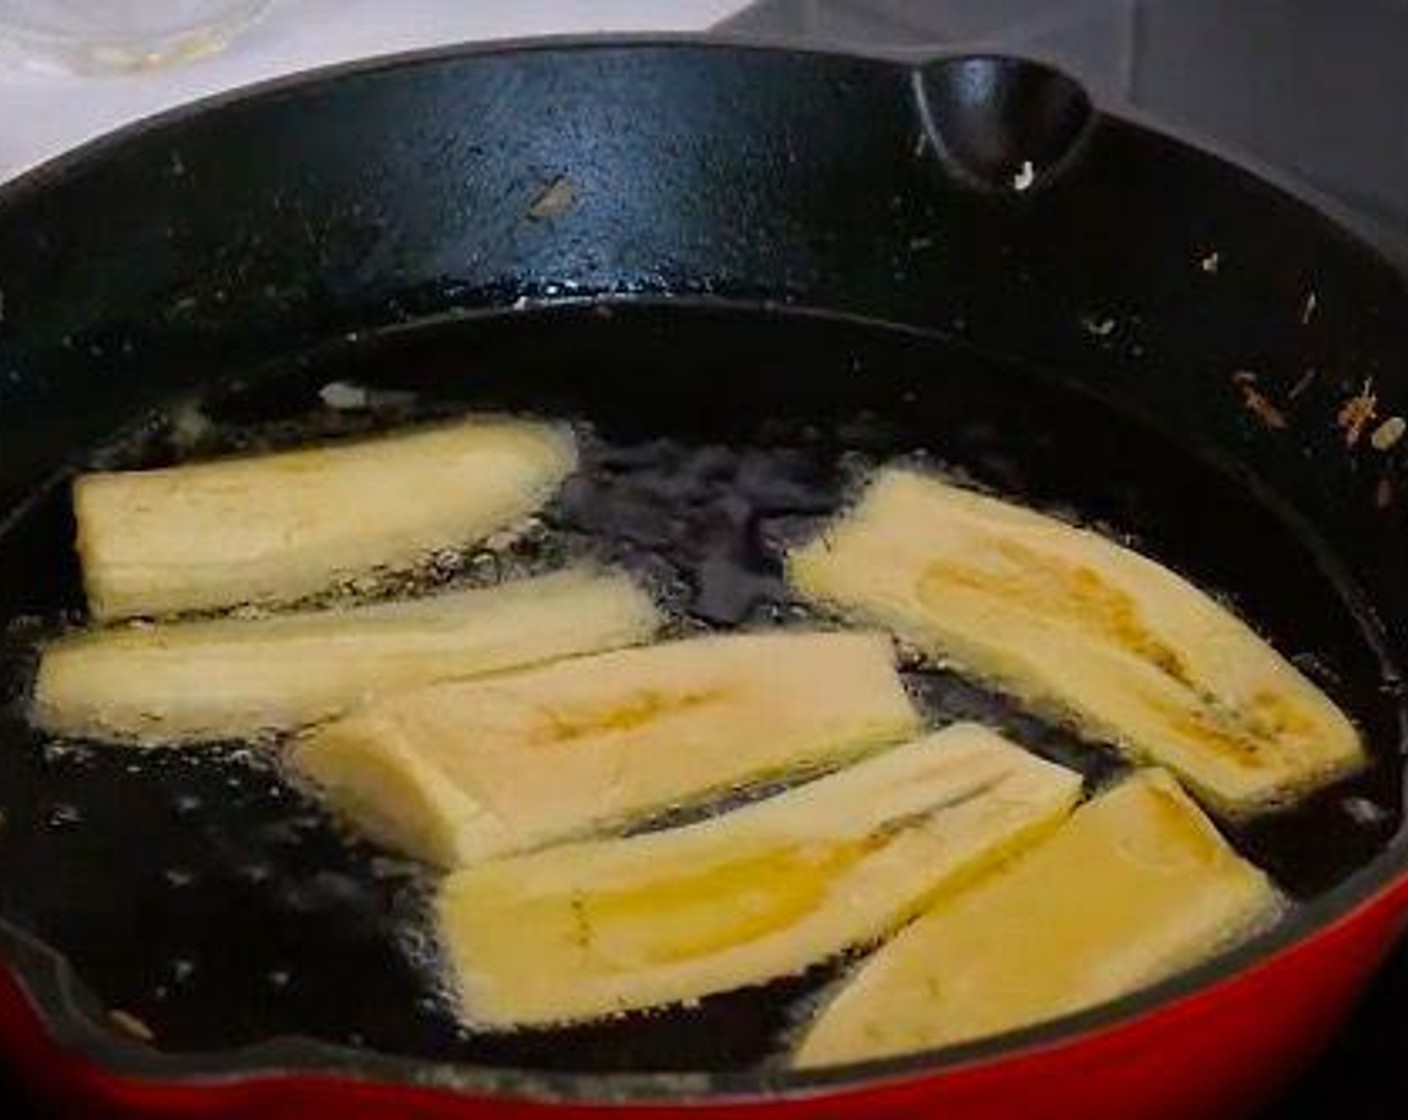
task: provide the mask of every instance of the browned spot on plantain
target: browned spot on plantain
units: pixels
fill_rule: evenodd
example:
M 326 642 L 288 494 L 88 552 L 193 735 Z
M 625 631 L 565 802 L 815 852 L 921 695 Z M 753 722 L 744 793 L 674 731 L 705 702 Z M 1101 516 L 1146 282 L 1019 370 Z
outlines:
M 1162 838 L 1176 835 L 1179 844 L 1186 846 L 1188 850 L 1183 855 L 1189 862 L 1207 865 L 1220 862 L 1227 854 L 1223 843 L 1216 832 L 1190 826 L 1189 809 L 1185 795 L 1164 785 L 1151 782 L 1146 787 L 1150 815 L 1157 817 L 1157 824 L 1149 831 Z
M 1015 542 L 993 537 L 981 543 L 986 553 L 1002 560 L 1002 567 L 978 567 L 942 559 L 930 565 L 921 579 L 919 593 L 925 599 L 937 597 L 943 584 L 951 584 L 1006 600 L 1011 606 L 1062 621 L 1075 629 L 1110 642 L 1149 663 L 1184 686 L 1194 686 L 1181 656 L 1147 627 L 1133 597 L 1104 581 L 1094 569 L 1043 553 Z
M 575 712 L 552 712 L 548 714 L 549 724 L 536 739 L 539 744 L 556 745 L 599 734 L 634 730 L 670 714 L 683 713 L 718 701 L 724 697 L 723 689 L 715 689 L 689 693 L 671 693 L 648 689 L 608 707 L 585 708 Z
M 1266 743 L 1235 714 L 1220 706 L 1215 699 L 1203 693 L 1194 693 L 1189 706 L 1168 703 L 1165 698 L 1145 694 L 1142 698 L 1145 704 L 1161 718 L 1171 730 L 1196 741 L 1206 750 L 1254 767 L 1259 766 Z
M 1267 690 L 1260 690 L 1252 695 L 1246 706 L 1248 719 L 1268 735 L 1276 738 L 1309 736 L 1317 733 L 1318 725 L 1293 703 L 1283 696 Z
M 1265 690 L 1252 695 L 1244 710 L 1232 711 L 1193 678 L 1181 656 L 1148 628 L 1133 597 L 1103 580 L 1093 568 L 1049 555 L 1011 541 L 991 537 L 981 547 L 995 561 L 985 568 L 946 560 L 930 565 L 920 583 L 920 597 L 933 602 L 945 587 L 956 586 L 1004 600 L 1009 606 L 1060 622 L 1123 649 L 1160 671 L 1188 693 L 1188 706 L 1168 704 L 1163 696 L 1147 695 L 1142 699 L 1173 729 L 1221 755 L 1255 765 L 1272 742 L 1313 733 L 1316 725 L 1285 698 Z
M 691 875 L 668 871 L 663 878 L 615 890 L 590 892 L 573 900 L 574 944 L 603 946 L 634 965 L 676 963 L 744 944 L 792 926 L 823 904 L 830 889 L 859 863 L 886 848 L 907 830 L 919 827 L 935 815 L 983 798 L 1003 784 L 1011 772 L 1003 772 L 923 809 L 888 820 L 864 836 L 796 842 L 724 859 Z M 646 924 L 656 914 L 667 916 L 667 926 L 656 943 Z M 679 914 L 688 914 L 697 907 L 689 936 L 682 940 L 678 925 Z M 724 899 L 734 899 L 732 906 L 721 906 Z
M 1255 767 L 1260 766 L 1266 749 L 1294 750 L 1298 740 L 1304 740 L 1316 734 L 1317 726 L 1290 698 L 1265 690 L 1256 691 L 1240 708 L 1229 708 L 1221 698 L 1199 687 L 1187 686 L 1190 694 L 1188 706 L 1167 703 L 1166 698 L 1145 694 L 1142 698 L 1172 729 L 1195 740 L 1208 750 Z
M 579 919 L 586 939 L 631 965 L 677 963 L 747 943 L 789 927 L 822 905 L 831 886 L 862 860 L 892 843 L 897 831 L 885 830 L 860 838 L 796 843 L 727 859 L 690 875 L 662 871 L 662 878 L 613 891 L 596 891 L 582 897 Z M 688 936 L 680 935 L 680 915 L 698 911 Z M 670 918 L 656 936 L 652 936 L 651 916 L 661 914 Z

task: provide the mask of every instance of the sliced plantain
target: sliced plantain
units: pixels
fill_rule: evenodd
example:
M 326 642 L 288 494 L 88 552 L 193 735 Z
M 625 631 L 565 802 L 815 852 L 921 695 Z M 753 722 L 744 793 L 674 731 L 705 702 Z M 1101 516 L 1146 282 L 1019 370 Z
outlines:
M 459 871 L 446 881 L 437 900 L 440 931 L 467 1023 L 496 1028 L 564 1023 L 682 1001 L 795 973 L 848 949 L 879 940 L 931 901 L 1056 827 L 1080 794 L 1079 775 L 1038 759 L 976 724 L 957 725 L 775 797 L 689 826 L 626 838 L 569 845 Z
M 1057 832 L 1003 869 L 940 902 L 864 963 L 813 1024 L 794 1055 L 794 1065 L 809 1067 L 847 1063 L 950 1045 L 1038 1023 L 1116 998 L 1197 963 L 1271 922 L 1281 909 L 1277 893 L 1262 873 L 1236 855 L 1167 772 L 1144 771 L 1079 809 Z
M 582 570 L 522 580 L 492 588 L 444 593 L 412 601 L 248 619 L 229 618 L 100 630 L 57 641 L 43 651 L 35 688 L 33 722 L 51 733 L 146 745 L 234 738 L 288 730 L 334 716 L 374 696 L 450 678 L 473 676 L 646 641 L 662 621 L 650 597 L 625 577 Z
M 79 550 L 91 614 L 101 620 L 219 608 L 237 604 L 293 601 L 377 569 L 413 566 L 438 549 L 474 543 L 516 522 L 543 504 L 576 464 L 575 442 L 569 430 L 549 424 L 484 418 L 356 442 L 149 471 L 86 474 L 73 485 Z
M 331 803 L 376 840 L 429 861 L 450 867 L 538 846 L 623 822 L 745 781 L 834 764 L 915 733 L 921 722 L 893 667 L 890 640 L 882 635 L 793 633 L 699 638 L 583 658 L 479 681 L 449 682 L 386 699 L 310 733 L 289 754 L 292 767 L 325 791 Z
M 1090 734 L 1174 770 L 1212 807 L 1232 817 L 1278 807 L 1362 765 L 1366 755 L 1350 721 L 1323 693 L 1233 614 L 1178 575 L 1092 532 L 916 473 L 886 469 L 848 516 L 790 558 L 790 578 L 805 596 L 898 632 L 936 657 L 968 669 L 1035 705 L 1053 708 Z

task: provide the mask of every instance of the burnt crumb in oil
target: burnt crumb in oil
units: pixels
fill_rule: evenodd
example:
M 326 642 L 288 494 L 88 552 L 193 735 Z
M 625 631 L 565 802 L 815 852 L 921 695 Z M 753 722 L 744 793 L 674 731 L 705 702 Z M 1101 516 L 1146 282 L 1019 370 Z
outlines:
M 1375 753 L 1375 766 L 1294 811 L 1232 830 L 1231 839 L 1300 900 L 1339 882 L 1383 849 L 1401 824 L 1400 692 L 1391 691 L 1357 620 L 1304 543 L 1253 497 L 1160 436 L 1072 394 L 927 340 L 820 321 L 718 312 L 616 309 L 612 316 L 570 312 L 519 315 L 347 345 L 297 357 L 180 403 L 92 456 L 90 466 L 147 466 L 338 439 L 475 410 L 561 418 L 579 424 L 584 466 L 528 531 L 499 546 L 445 558 L 409 590 L 449 580 L 487 583 L 587 556 L 626 567 L 646 581 L 688 631 L 832 624 L 790 597 L 779 559 L 849 501 L 868 469 L 897 458 L 920 463 L 1067 518 L 1110 531 L 1221 594 L 1354 715 Z M 430 883 L 424 871 L 352 838 L 279 774 L 268 749 L 242 744 L 139 754 L 80 743 L 44 745 L 24 724 L 24 698 L 41 629 L 82 617 L 70 511 L 60 486 L 0 539 L 0 652 L 0 912 L 59 948 L 117 1017 L 114 1029 L 147 1034 L 164 1050 L 215 1050 L 292 1033 L 397 1054 L 511 1068 L 608 1071 L 737 1069 L 770 1062 L 840 965 L 679 1008 L 563 1030 L 478 1035 L 455 1022 L 447 995 L 432 984 L 434 944 L 425 937 Z M 1125 765 L 1112 753 L 1027 714 L 967 678 L 901 658 L 908 687 L 935 720 L 982 719 L 1101 785 Z

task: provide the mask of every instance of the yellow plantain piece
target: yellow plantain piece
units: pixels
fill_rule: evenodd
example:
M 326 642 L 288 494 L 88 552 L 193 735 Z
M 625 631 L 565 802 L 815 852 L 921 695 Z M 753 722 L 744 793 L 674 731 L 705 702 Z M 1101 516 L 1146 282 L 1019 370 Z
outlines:
M 518 521 L 542 505 L 576 465 L 575 441 L 568 428 L 509 419 L 480 418 L 352 442 L 147 471 L 92 473 L 77 478 L 73 492 L 80 555 L 91 614 L 101 620 L 297 600 L 375 570 L 416 565 L 438 549 L 472 544 Z
M 1319 689 L 1227 609 L 1171 571 L 1097 534 L 918 473 L 894 469 L 883 471 L 851 512 L 789 559 L 790 578 L 802 594 L 868 623 L 891 628 L 938 659 L 973 672 L 1038 707 L 1051 708 L 1087 733 L 1176 772 L 1212 808 L 1233 817 L 1276 808 L 1364 764 L 1364 750 L 1351 722 Z
M 662 620 L 650 596 L 624 576 L 573 570 L 482 589 L 449 592 L 409 601 L 254 618 L 231 618 L 105 629 L 62 639 L 43 649 L 31 712 L 36 725 L 51 733 L 143 745 L 239 738 L 290 730 L 340 714 L 373 697 L 450 678 L 469 677 L 642 642 L 652 637 Z
M 1037 758 L 980 726 L 962 723 L 774 797 L 688 826 L 624 838 L 572 844 L 462 870 L 446 880 L 437 902 L 440 932 L 465 1020 L 478 1028 L 567 1023 L 682 1001 L 794 974 L 853 947 L 876 942 L 939 897 L 1057 827 L 1079 796 L 1079 775 Z
M 1279 895 L 1261 872 L 1236 855 L 1169 774 L 1151 769 L 1134 776 L 1080 808 L 1056 833 L 990 876 L 940 902 L 860 966 L 810 1028 L 792 1059 L 798 1067 L 833 1065 L 941 1047 L 1028 1026 L 1114 999 L 1204 960 L 1271 922 L 1280 911 Z
M 778 633 L 697 638 L 587 657 L 477 681 L 449 682 L 386 699 L 309 733 L 289 754 L 291 767 L 325 792 L 332 805 L 373 838 L 408 854 L 445 866 L 461 865 L 600 830 L 744 782 L 829 766 L 916 733 L 921 721 L 893 667 L 890 640 L 876 634 Z

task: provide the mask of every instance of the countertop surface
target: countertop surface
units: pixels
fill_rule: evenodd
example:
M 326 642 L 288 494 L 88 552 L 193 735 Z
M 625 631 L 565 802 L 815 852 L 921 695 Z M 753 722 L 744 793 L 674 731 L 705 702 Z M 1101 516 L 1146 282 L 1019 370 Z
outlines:
M 275 0 L 267 14 L 220 53 L 193 62 L 128 73 L 76 76 L 38 72 L 5 62 L 0 69 L 0 180 L 120 125 L 188 101 L 255 82 L 352 59 L 460 42 L 613 31 L 702 31 L 746 6 L 745 0 L 375 0 Z

